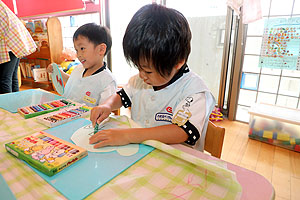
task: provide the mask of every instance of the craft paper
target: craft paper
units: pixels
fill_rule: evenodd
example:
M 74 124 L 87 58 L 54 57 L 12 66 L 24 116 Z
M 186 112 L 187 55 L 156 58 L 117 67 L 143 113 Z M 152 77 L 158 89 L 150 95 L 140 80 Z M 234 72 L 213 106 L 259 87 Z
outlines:
M 94 133 L 94 128 L 91 123 L 79 129 L 72 135 L 71 140 L 77 145 L 89 151 L 90 152 L 109 152 L 114 151 L 118 152 L 121 156 L 129 156 L 133 155 L 137 153 L 139 149 L 139 145 L 137 144 L 132 144 L 121 146 L 111 146 L 99 148 L 95 149 L 93 144 L 89 144 L 89 139 Z M 106 129 L 115 128 L 128 128 L 128 124 L 131 128 L 138 127 L 140 127 L 130 119 L 131 122 L 130 124 L 129 119 L 125 116 L 121 116 L 117 118 L 113 117 L 110 117 L 103 123 L 99 126 L 102 130 Z

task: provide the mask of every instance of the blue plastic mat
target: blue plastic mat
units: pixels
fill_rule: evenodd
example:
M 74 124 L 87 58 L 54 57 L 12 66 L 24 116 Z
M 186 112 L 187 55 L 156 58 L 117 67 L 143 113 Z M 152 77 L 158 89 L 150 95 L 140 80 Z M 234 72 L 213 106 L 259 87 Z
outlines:
M 15 196 L 13 194 L 7 184 L 2 175 L 0 173 L 0 195 L 1 193 L 0 199 L 11 200 L 16 200 Z
M 36 89 L 29 89 L 31 90 L 26 90 L 18 92 L 3 94 L 0 95 L 0 108 L 2 108 L 12 113 L 16 113 L 18 108 L 27 106 L 32 105 L 38 104 L 49 101 L 57 100 L 59 99 L 63 99 L 64 97 L 48 92 Z
M 131 156 L 122 156 L 115 151 L 98 153 L 88 152 L 88 156 L 78 161 L 72 165 L 62 170 L 62 171 L 51 177 L 44 174 L 33 168 L 38 174 L 68 199 L 82 199 L 86 197 L 118 175 L 142 158 L 155 149 L 147 145 L 139 144 L 139 151 L 135 154 Z M 91 123 L 89 120 L 83 119 L 78 119 L 67 123 L 44 131 L 66 141 L 71 142 L 70 138 L 78 129 Z

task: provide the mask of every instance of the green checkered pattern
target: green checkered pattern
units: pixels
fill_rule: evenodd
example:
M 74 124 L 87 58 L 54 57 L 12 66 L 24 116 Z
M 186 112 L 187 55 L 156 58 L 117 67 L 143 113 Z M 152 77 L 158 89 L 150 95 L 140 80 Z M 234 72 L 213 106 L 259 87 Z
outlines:
M 95 192 L 86 198 L 89 199 L 128 199 L 132 200 L 137 199 L 218 199 L 239 199 L 241 195 L 241 187 L 237 181 L 234 172 L 227 170 L 225 161 L 205 161 L 191 155 L 178 150 L 168 145 L 155 141 L 146 141 L 144 144 L 154 146 L 156 149 L 131 167 Z M 25 119 L 17 114 L 12 114 L 0 108 L 0 172 L 13 192 L 17 199 L 64 199 L 66 198 L 57 191 L 23 162 L 5 151 L 4 144 L 19 137 L 46 129 L 47 127 L 35 121 L 35 119 Z
M 132 200 L 147 199 L 151 200 L 170 199 L 208 199 L 212 200 L 227 199 L 229 200 L 240 199 L 241 193 L 241 187 L 238 183 L 233 172 L 218 166 L 218 164 L 205 161 L 156 141 L 146 141 L 144 143 L 158 148 L 107 184 L 98 190 L 86 199 L 128 199 Z M 221 166 L 225 163 L 219 163 Z
M 11 141 L 19 137 L 43 130 L 47 129 L 47 127 L 37 122 L 35 118 L 27 119 L 25 120 L 20 114 L 16 113 L 14 113 L 14 114 L 2 109 L 0 109 L 0 142 Z
M 17 199 L 53 199 L 55 196 L 55 199 L 65 199 L 64 197 L 38 175 L 29 167 L 21 160 L 17 159 L 5 150 L 4 144 L 25 135 L 31 134 L 46 129 L 47 127 L 37 122 L 34 118 L 30 119 L 25 119 L 17 113 L 13 114 L 5 110 L 0 109 L 0 172 L 6 181 L 13 193 Z

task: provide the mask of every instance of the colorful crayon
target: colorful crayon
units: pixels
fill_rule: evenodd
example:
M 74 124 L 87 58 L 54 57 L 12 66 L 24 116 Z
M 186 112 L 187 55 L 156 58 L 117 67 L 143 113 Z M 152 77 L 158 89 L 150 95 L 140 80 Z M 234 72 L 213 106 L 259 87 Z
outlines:
M 88 115 L 90 110 L 87 106 L 83 108 L 83 105 L 80 105 L 76 106 L 71 106 L 59 111 L 47 114 L 46 116 L 40 117 L 36 120 L 39 120 L 37 121 L 44 124 L 48 126 L 49 127 L 53 127 L 70 121 L 76 119 L 80 117 L 83 117 Z M 56 106 L 59 104 L 55 104 L 54 102 L 54 106 Z

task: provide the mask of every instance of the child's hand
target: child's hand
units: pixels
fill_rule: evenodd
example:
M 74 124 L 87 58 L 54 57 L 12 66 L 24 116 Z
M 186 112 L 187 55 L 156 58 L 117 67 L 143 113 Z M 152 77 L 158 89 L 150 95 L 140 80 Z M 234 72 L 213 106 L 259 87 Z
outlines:
M 111 111 L 111 108 L 108 106 L 104 104 L 100 105 L 96 107 L 95 107 L 91 110 L 90 119 L 92 122 L 93 126 L 95 126 L 96 122 L 99 124 L 110 115 Z
M 52 64 L 49 64 L 46 70 L 48 73 L 53 73 L 53 68 Z
M 129 129 L 108 129 L 106 130 L 102 130 L 98 132 L 89 138 L 89 143 L 91 144 L 95 144 L 94 147 L 94 148 L 98 148 L 106 146 L 116 146 L 129 144 L 130 142 L 127 133 L 131 130 Z

